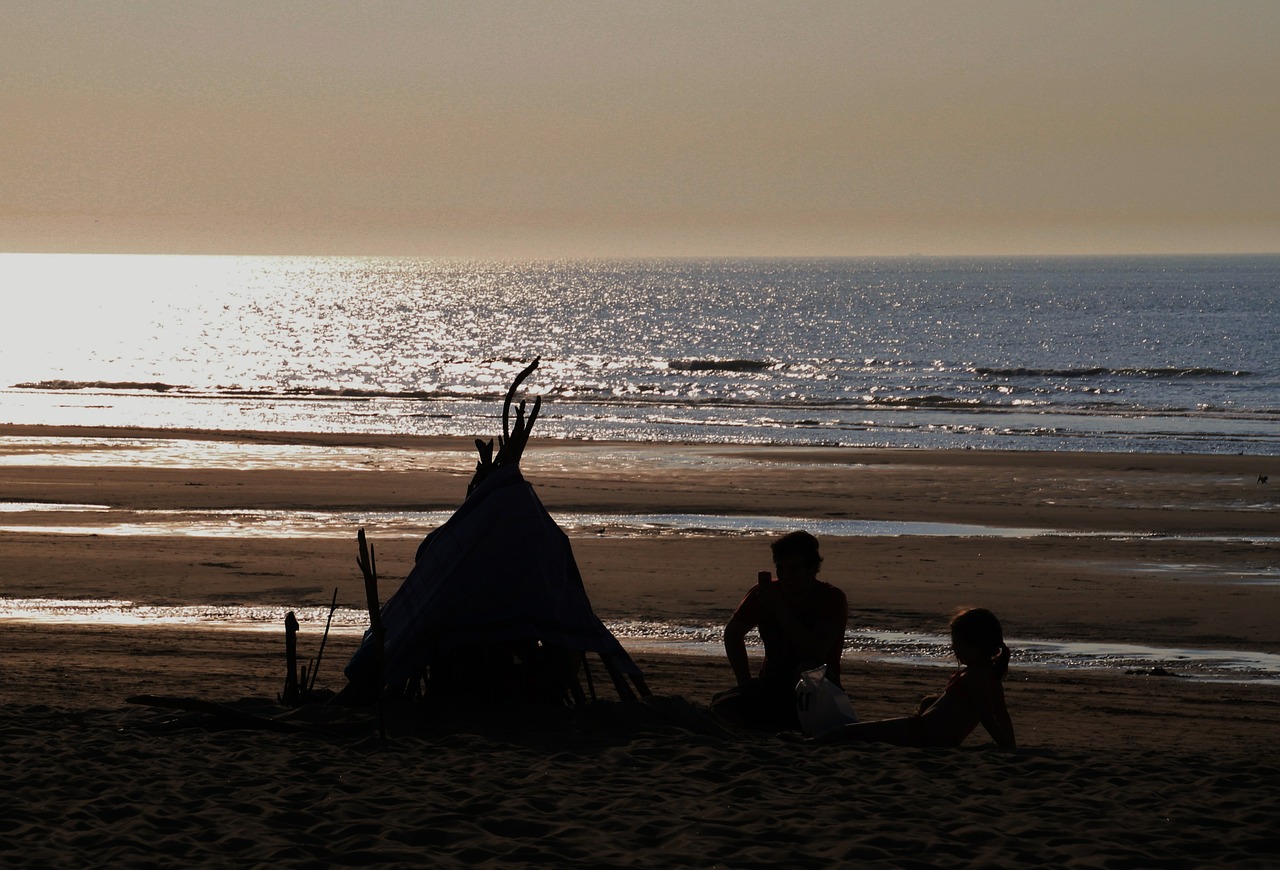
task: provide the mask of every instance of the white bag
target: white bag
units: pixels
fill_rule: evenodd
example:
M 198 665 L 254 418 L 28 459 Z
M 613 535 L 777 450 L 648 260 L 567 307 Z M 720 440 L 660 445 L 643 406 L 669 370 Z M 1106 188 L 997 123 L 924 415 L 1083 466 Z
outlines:
M 796 711 L 802 728 L 806 735 L 814 737 L 845 724 L 859 721 L 850 701 L 842 689 L 826 678 L 826 665 L 803 672 L 795 688 Z

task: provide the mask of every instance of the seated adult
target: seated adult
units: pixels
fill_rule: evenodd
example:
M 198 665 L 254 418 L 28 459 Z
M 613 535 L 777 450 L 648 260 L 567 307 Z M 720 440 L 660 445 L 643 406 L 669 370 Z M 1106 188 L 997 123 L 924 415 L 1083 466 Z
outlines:
M 738 686 L 713 697 L 712 711 L 727 722 L 752 729 L 774 731 L 799 729 L 794 691 L 802 672 L 825 665 L 827 678 L 840 686 L 840 662 L 847 616 L 847 598 L 839 588 L 816 579 L 822 562 L 817 539 L 807 532 L 799 531 L 786 534 L 771 544 L 777 579 L 762 571 L 755 586 L 748 591 L 724 629 L 724 648 Z M 758 676 L 752 677 L 745 639 L 747 632 L 757 628 L 764 647 L 764 659 Z

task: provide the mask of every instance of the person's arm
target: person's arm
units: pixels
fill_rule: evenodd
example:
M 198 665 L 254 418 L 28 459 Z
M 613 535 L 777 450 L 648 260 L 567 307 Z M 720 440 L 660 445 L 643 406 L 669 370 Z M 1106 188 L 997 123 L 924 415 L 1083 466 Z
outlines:
M 817 631 L 825 650 L 822 658 L 827 667 L 826 674 L 827 678 L 837 685 L 841 685 L 841 663 L 845 634 L 848 618 L 848 609 L 847 598 L 842 590 L 836 589 L 830 604 L 823 612 Z
M 750 666 L 745 641 L 746 633 L 755 626 L 742 612 L 748 600 L 744 599 L 743 603 L 727 623 L 724 630 L 724 646 L 726 655 L 738 685 L 744 685 L 751 680 Z
M 1001 688 L 991 675 L 971 672 L 966 674 L 965 685 L 966 693 L 978 713 L 980 722 L 998 745 L 1005 748 L 1016 748 L 1016 738 Z

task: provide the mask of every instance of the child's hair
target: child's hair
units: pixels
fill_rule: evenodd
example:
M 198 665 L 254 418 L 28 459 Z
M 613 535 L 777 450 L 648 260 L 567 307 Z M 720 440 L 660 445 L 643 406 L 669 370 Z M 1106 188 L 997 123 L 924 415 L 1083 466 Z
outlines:
M 997 678 L 1003 680 L 1007 672 L 1011 655 L 1009 648 L 1004 642 L 1002 626 L 996 616 L 989 610 L 982 608 L 965 608 L 956 612 L 949 623 L 953 638 L 960 637 L 977 648 L 990 651 L 992 666 Z
M 775 562 L 781 559 L 796 556 L 803 558 L 805 562 L 816 570 L 823 560 L 819 552 L 819 542 L 813 535 L 805 531 L 795 531 L 782 536 L 771 543 L 771 551 Z

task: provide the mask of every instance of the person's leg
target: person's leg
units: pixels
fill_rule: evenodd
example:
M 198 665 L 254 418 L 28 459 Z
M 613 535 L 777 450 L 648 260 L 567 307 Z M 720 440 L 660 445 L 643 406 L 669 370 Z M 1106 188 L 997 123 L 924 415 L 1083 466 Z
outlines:
M 713 714 L 728 724 L 759 731 L 799 730 L 799 724 L 794 705 L 794 690 L 782 684 L 755 679 L 748 683 L 720 693 L 713 698 L 711 708 Z
M 861 742 L 883 742 L 901 746 L 924 747 L 940 745 L 937 734 L 922 717 L 904 717 L 877 721 L 853 723 L 841 726 L 814 738 L 815 743 Z
M 742 727 L 747 727 L 746 722 L 749 704 L 744 697 L 743 686 L 738 686 L 716 694 L 712 699 L 710 707 L 711 711 L 714 716 L 727 724 Z

